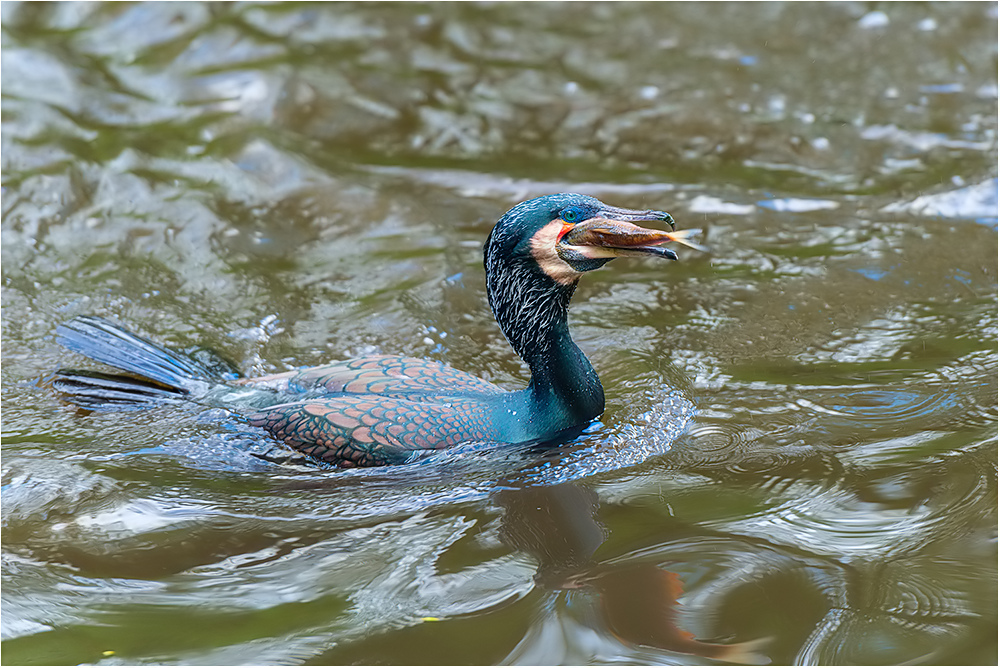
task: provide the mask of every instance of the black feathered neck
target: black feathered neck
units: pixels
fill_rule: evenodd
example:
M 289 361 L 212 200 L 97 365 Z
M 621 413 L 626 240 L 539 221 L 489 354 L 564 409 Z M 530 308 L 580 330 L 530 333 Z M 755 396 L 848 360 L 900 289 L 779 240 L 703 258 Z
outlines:
M 571 339 L 567 320 L 569 303 L 576 289 L 576 281 L 566 284 L 558 282 L 544 272 L 530 252 L 531 235 L 551 219 L 548 212 L 541 212 L 534 224 L 516 224 L 502 219 L 492 231 L 483 251 L 489 304 L 501 330 L 514 350 L 527 364 L 531 372 L 530 390 L 537 413 L 553 418 L 557 416 L 574 424 L 586 423 L 601 413 L 604 407 L 603 389 L 596 373 L 584 354 Z

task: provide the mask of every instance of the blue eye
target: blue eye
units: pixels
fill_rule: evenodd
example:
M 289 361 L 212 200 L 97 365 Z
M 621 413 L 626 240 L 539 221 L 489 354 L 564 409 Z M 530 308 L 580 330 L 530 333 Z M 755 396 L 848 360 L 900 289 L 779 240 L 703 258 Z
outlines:
M 574 209 L 568 209 L 563 212 L 562 217 L 564 221 L 572 223 L 576 221 L 580 216 L 579 212 Z

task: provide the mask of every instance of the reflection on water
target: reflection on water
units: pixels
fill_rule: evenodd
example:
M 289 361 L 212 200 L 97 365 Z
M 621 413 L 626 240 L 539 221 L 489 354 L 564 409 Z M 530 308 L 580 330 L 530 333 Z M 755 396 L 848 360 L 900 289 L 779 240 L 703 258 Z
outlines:
M 3 3 L 3 16 L 3 614 L 0 630 L 7 663 L 705 663 L 716 659 L 809 664 L 996 663 L 997 263 L 996 4 L 900 5 L 829 4 L 703 5 L 374 5 Z M 82 313 L 102 315 L 175 347 L 216 349 L 244 372 L 261 374 L 377 352 L 432 358 L 517 389 L 527 377 L 489 316 L 483 285 L 481 245 L 497 216 L 521 198 L 570 189 L 619 205 L 667 209 L 714 250 L 667 266 L 626 260 L 584 279 L 570 312 L 574 336 L 603 378 L 609 405 L 599 424 L 554 452 L 470 446 L 389 470 L 334 472 L 317 468 L 218 414 L 177 406 L 127 414 L 77 414 L 38 386 L 38 379 L 71 361 L 52 337 L 56 325 Z
M 676 609 L 684 587 L 679 575 L 650 564 L 613 563 L 597 565 L 592 556 L 606 537 L 595 519 L 598 495 L 575 483 L 502 490 L 493 499 L 503 510 L 501 537 L 510 545 L 534 557 L 538 563 L 536 582 L 550 588 L 592 591 L 598 600 L 602 624 L 622 643 L 655 648 L 735 663 L 750 664 L 767 663 L 767 659 L 756 651 L 766 646 L 769 638 L 734 644 L 716 644 L 695 640 L 693 634 L 678 627 Z M 550 643 L 544 632 L 537 638 L 527 637 L 511 652 L 515 662 L 538 665 L 573 662 L 570 658 L 583 659 L 575 648 Z

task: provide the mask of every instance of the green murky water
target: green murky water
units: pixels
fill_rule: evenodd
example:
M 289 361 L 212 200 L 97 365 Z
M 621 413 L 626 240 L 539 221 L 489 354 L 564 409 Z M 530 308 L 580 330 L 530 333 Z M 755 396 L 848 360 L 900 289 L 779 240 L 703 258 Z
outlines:
M 127 4 L 2 3 L 2 160 L 3 660 L 4 664 L 143 663 L 712 663 L 718 645 L 771 639 L 744 650 L 779 664 L 986 663 L 997 661 L 997 4 Z M 684 251 L 678 264 L 624 259 L 583 280 L 571 311 L 572 331 L 604 380 L 609 404 L 601 424 L 555 453 L 459 452 L 393 471 L 334 472 L 256 457 L 270 444 L 218 415 L 175 407 L 130 414 L 78 414 L 37 384 L 53 368 L 86 364 L 54 343 L 54 326 L 79 314 L 99 314 L 173 346 L 210 346 L 252 374 L 377 352 L 434 358 L 516 389 L 527 379 L 486 308 L 480 247 L 497 216 L 522 198 L 567 189 L 594 195 L 614 205 L 668 209 L 683 228 L 701 228 L 711 255 Z M 650 619 L 658 620 L 656 638 L 641 636 Z

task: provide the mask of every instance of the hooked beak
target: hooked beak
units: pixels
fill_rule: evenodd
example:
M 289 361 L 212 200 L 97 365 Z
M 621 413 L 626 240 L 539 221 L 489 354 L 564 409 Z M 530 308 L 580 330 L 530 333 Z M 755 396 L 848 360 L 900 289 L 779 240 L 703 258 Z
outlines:
M 560 255 L 570 255 L 595 260 L 626 256 L 656 256 L 674 260 L 679 258 L 674 251 L 659 246 L 664 243 L 678 240 L 679 235 L 662 230 L 648 229 L 635 224 L 635 222 L 664 222 L 674 229 L 674 222 L 670 214 L 660 211 L 636 211 L 608 207 L 597 216 L 570 227 L 560 236 L 558 244 Z

